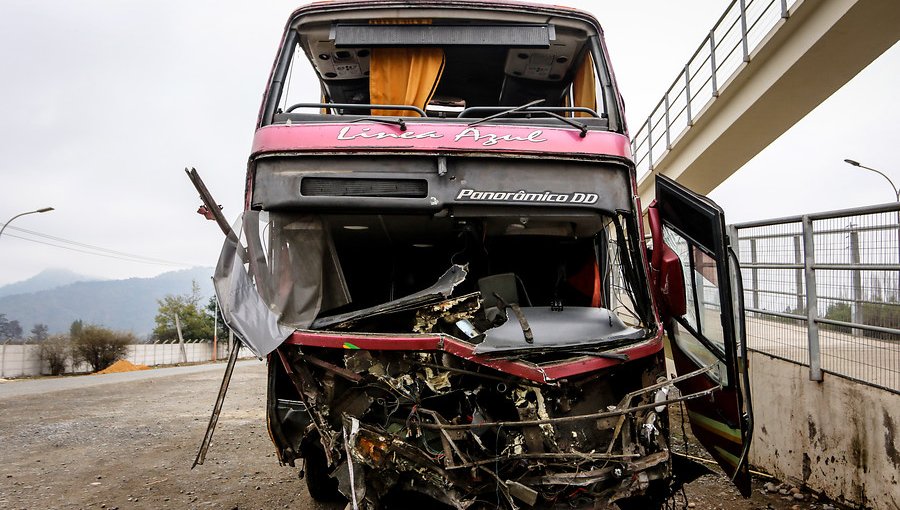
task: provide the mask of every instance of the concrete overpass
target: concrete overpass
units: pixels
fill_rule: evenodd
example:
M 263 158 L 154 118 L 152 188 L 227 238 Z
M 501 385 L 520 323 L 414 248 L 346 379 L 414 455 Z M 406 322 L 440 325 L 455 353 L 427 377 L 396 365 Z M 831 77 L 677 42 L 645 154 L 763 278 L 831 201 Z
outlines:
M 900 39 L 900 0 L 751 0 L 734 0 L 673 83 L 648 119 L 641 125 L 631 127 L 641 200 L 644 209 L 654 198 L 654 174 L 665 174 L 699 193 L 707 194 L 841 87 Z M 834 129 L 855 129 L 852 110 L 834 121 Z

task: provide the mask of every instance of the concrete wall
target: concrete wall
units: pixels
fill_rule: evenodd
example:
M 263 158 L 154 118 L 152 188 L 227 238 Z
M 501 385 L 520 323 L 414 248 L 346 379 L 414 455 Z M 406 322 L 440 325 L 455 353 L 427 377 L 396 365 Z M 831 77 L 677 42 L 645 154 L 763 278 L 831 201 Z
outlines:
M 0 377 L 9 378 L 40 375 L 49 373 L 48 367 L 40 362 L 37 345 L 10 344 L 5 346 L 0 345 Z M 180 346 L 177 342 L 173 344 L 138 344 L 129 346 L 129 352 L 126 359 L 134 364 L 155 365 L 165 365 L 183 362 Z M 185 344 L 185 352 L 187 356 L 187 362 L 212 361 L 212 346 L 211 342 Z M 228 354 L 227 349 L 228 341 L 218 341 L 218 354 L 217 359 L 226 359 Z M 89 371 L 88 365 L 83 364 L 73 367 L 70 362 L 67 372 L 84 372 Z M 247 356 L 253 355 L 246 351 Z
M 758 352 L 750 352 L 751 386 L 755 422 L 753 443 L 750 454 L 751 464 L 782 479 L 804 485 L 839 502 L 878 509 L 900 509 L 900 395 L 827 373 L 823 382 L 809 381 L 809 370 L 806 366 L 786 361 Z

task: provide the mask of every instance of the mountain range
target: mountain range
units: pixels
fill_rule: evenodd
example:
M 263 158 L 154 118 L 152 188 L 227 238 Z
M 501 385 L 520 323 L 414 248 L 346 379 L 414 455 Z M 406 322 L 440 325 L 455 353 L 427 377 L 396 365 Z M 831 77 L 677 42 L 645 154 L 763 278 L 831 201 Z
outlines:
M 148 336 L 154 327 L 154 320 L 158 307 L 157 301 L 168 295 L 190 294 L 194 280 L 199 285 L 204 305 L 213 292 L 211 279 L 213 268 L 196 267 L 191 269 L 169 272 L 150 278 L 134 278 L 118 280 L 99 280 L 83 276 L 64 270 L 51 270 L 45 271 L 27 280 L 0 287 L 0 314 L 5 314 L 7 320 L 18 320 L 26 336 L 35 323 L 47 324 L 50 333 L 66 333 L 73 321 L 80 319 L 86 324 L 96 324 L 116 330 L 129 331 L 140 337 Z
M 98 281 L 100 278 L 92 277 L 83 275 L 64 269 L 48 269 L 26 280 L 9 284 L 4 286 L 0 286 L 0 298 L 11 295 L 32 293 L 50 289 L 78 282 Z

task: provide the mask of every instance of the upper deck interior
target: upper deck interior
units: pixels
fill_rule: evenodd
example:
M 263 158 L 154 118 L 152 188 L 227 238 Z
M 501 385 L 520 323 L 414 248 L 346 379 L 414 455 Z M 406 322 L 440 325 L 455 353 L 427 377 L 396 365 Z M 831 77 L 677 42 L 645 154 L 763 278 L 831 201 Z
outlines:
M 623 131 L 618 98 L 606 58 L 599 26 L 587 13 L 555 7 L 493 2 L 377 1 L 367 2 L 335 2 L 315 4 L 298 10 L 289 22 L 261 117 L 261 124 L 350 121 L 368 117 L 412 117 L 428 122 L 470 122 L 530 103 L 538 102 L 526 110 L 500 116 L 497 123 L 561 126 L 575 122 L 593 130 Z

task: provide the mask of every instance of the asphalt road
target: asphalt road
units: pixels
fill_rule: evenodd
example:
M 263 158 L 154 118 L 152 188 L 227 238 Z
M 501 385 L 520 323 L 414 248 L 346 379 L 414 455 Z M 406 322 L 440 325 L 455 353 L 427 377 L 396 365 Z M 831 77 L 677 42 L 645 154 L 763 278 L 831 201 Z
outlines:
M 201 441 L 224 368 L 224 363 L 158 369 L 138 372 L 0 383 L 0 509 L 65 508 L 265 508 L 340 509 L 344 506 L 319 506 L 310 499 L 294 468 L 279 466 L 264 426 L 265 363 L 252 360 L 238 363 L 206 464 L 189 469 Z
M 224 370 L 225 362 L 168 367 L 128 372 L 82 376 L 49 377 L 30 379 L 13 379 L 0 383 L 0 399 L 13 397 L 46 393 L 53 393 L 67 390 L 88 388 L 108 384 L 119 384 L 128 382 L 162 378 L 186 374 L 212 371 L 218 373 L 219 379 Z M 263 365 L 265 363 L 255 360 L 238 361 L 236 367 L 255 365 Z

